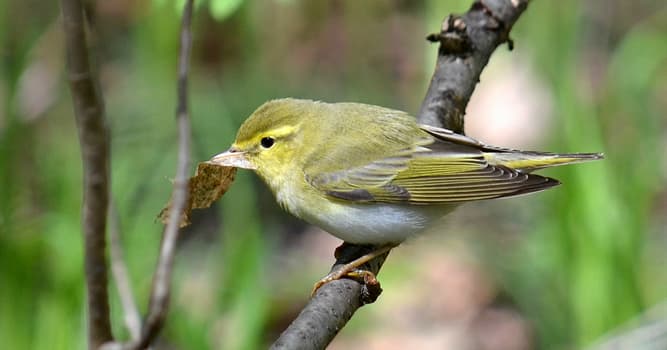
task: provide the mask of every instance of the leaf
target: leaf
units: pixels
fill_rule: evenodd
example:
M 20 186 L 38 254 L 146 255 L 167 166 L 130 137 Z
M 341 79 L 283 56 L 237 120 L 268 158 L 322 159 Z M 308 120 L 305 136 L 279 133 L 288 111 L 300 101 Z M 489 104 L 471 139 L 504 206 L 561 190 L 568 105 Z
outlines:
M 210 10 L 212 15 L 216 20 L 221 21 L 225 19 L 234 13 L 240 6 L 243 2 L 243 0 L 210 0 Z
M 214 202 L 221 198 L 229 188 L 234 179 L 237 168 L 217 165 L 206 162 L 198 163 L 197 169 L 194 176 L 189 179 L 188 184 L 188 198 L 179 225 L 181 228 L 190 224 L 190 216 L 192 209 L 208 208 Z M 159 213 L 158 218 L 163 224 L 167 224 L 172 205 L 172 199 L 170 199 L 166 206 Z

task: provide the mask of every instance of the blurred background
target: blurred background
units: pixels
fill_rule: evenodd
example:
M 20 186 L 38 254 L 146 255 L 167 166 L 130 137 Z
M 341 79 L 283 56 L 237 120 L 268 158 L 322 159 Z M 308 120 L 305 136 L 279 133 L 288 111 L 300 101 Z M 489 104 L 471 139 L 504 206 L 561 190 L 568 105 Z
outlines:
M 500 146 L 560 152 L 605 152 L 605 161 L 543 171 L 565 183 L 558 188 L 531 196 L 465 205 L 446 219 L 442 225 L 394 250 L 379 276 L 384 292 L 375 304 L 362 308 L 331 345 L 330 349 L 541 349 L 610 348 L 611 343 L 634 349 L 667 349 L 667 80 L 667 7 L 662 0 L 533 1 L 512 31 L 515 51 L 500 46 L 486 69 L 467 109 L 466 134 Z M 356 101 L 417 112 L 433 70 L 437 48 L 423 38 L 438 29 L 445 15 L 465 12 L 472 1 L 218 0 L 197 7 L 190 89 L 194 163 L 228 148 L 240 123 L 265 100 L 289 96 L 329 101 Z M 6 349 L 84 349 L 86 337 L 80 225 L 81 163 L 70 97 L 64 73 L 63 37 L 57 2 L 0 0 L 0 253 L 0 338 Z M 250 172 L 240 172 L 230 191 L 213 208 L 195 213 L 192 225 L 181 234 L 171 309 L 159 349 L 255 349 L 268 347 L 307 301 L 312 284 L 328 271 L 337 239 L 282 212 L 265 186 Z M 133 291 L 142 314 L 146 306 L 162 228 L 154 219 L 169 197 L 176 159 L 175 90 L 180 4 L 169 0 L 96 1 L 92 44 L 112 133 L 112 190 Z M 119 339 L 128 339 L 114 281 L 110 284 L 113 331 Z

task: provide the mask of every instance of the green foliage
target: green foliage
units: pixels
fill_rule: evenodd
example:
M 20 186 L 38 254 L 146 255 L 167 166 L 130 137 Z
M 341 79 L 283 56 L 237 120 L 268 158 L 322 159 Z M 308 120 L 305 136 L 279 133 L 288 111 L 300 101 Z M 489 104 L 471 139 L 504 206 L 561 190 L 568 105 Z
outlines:
M 213 17 L 218 20 L 224 20 L 235 12 L 242 4 L 244 0 L 210 0 L 210 10 Z
M 538 287 L 538 298 L 523 295 L 526 309 L 535 314 L 545 347 L 573 342 L 579 347 L 589 344 L 642 311 L 650 301 L 646 297 L 657 294 L 651 289 L 660 288 L 658 283 L 649 287 L 641 280 L 642 270 L 651 267 L 642 265 L 643 256 L 656 222 L 651 219 L 651 208 L 665 175 L 660 136 L 665 132 L 657 108 L 658 101 L 653 92 L 659 79 L 659 68 L 667 59 L 664 40 L 657 39 L 665 33 L 657 18 L 650 18 L 631 29 L 612 52 L 600 87 L 585 84 L 579 77 L 583 73 L 577 63 L 583 58 L 577 54 L 587 45 L 597 44 L 582 41 L 585 20 L 578 11 L 571 10 L 580 4 L 574 2 L 568 5 L 540 3 L 530 9 L 523 22 L 541 22 L 532 26 L 535 30 L 523 31 L 519 24 L 515 37 L 545 46 L 534 48 L 547 78 L 552 86 L 557 108 L 557 145 L 568 150 L 604 150 L 606 160 L 589 166 L 560 169 L 554 173 L 565 185 L 548 196 L 552 215 L 538 227 L 525 260 L 541 259 L 540 268 L 544 274 L 557 282 L 559 289 L 554 289 L 553 282 Z M 536 274 L 535 266 L 524 266 L 523 278 Z M 569 325 L 559 331 L 556 323 Z M 568 8 L 566 13 L 558 9 Z

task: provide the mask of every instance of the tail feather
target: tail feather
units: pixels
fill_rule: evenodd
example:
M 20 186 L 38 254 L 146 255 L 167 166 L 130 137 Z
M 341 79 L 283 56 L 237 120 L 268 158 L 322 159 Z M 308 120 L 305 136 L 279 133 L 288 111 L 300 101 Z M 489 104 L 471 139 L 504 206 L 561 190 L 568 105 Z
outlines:
M 584 153 L 560 154 L 537 152 L 530 152 L 512 151 L 510 152 L 485 152 L 484 157 L 490 164 L 508 167 L 519 170 L 527 173 L 539 169 L 562 165 L 585 162 L 603 159 L 604 157 L 602 153 Z

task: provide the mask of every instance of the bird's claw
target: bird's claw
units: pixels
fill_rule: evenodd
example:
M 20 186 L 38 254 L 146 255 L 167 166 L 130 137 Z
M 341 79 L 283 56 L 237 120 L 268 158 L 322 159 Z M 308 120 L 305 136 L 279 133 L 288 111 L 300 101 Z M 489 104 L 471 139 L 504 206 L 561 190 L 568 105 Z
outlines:
M 312 298 L 318 290 L 326 283 L 343 278 L 350 278 L 362 284 L 369 290 L 368 293 L 373 294 L 376 290 L 381 290 L 379 282 L 373 272 L 364 269 L 356 268 L 349 269 L 344 267 L 331 272 L 315 283 L 311 293 Z

